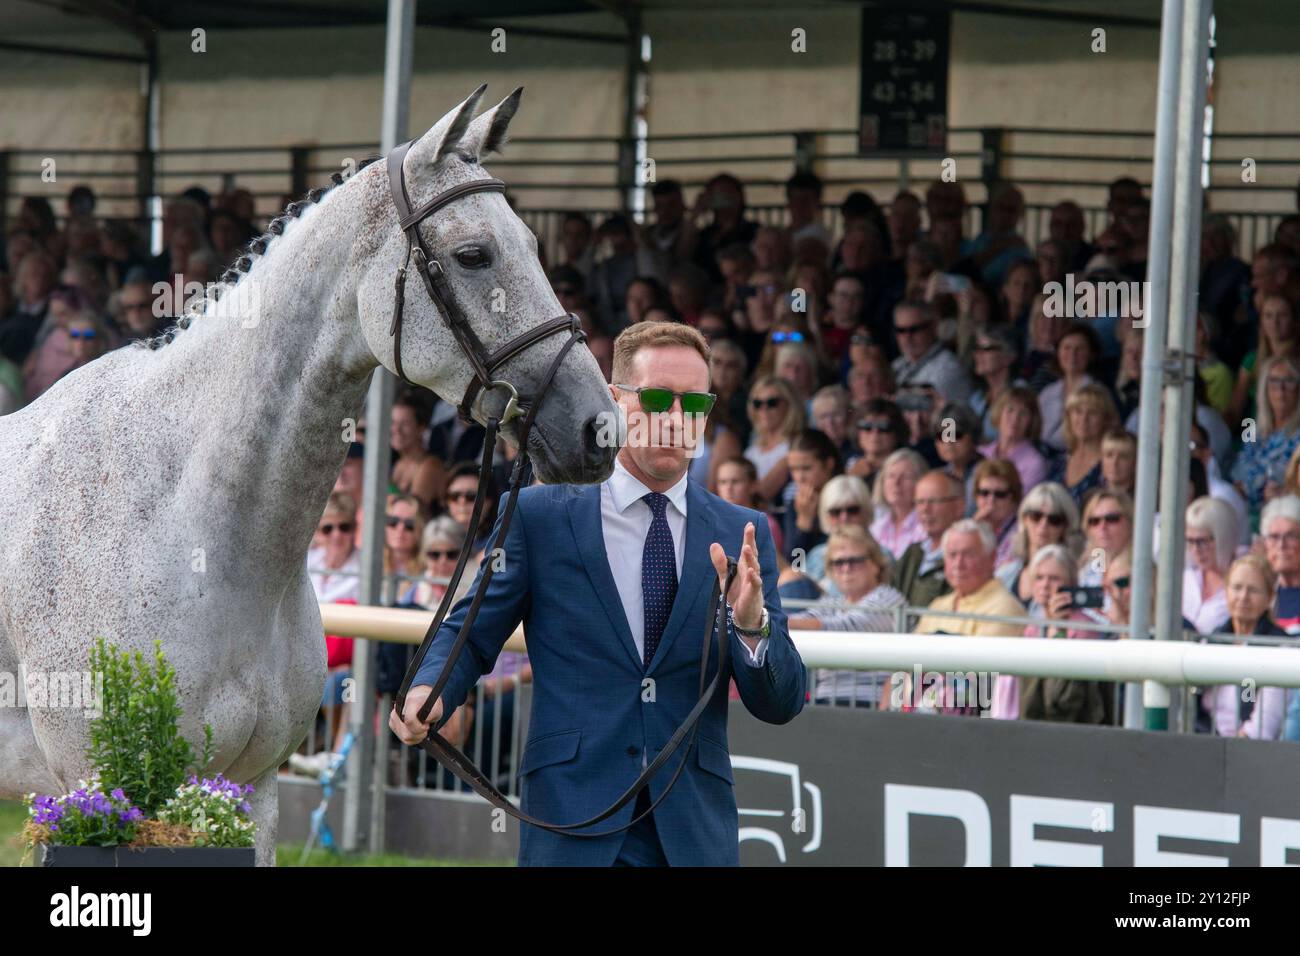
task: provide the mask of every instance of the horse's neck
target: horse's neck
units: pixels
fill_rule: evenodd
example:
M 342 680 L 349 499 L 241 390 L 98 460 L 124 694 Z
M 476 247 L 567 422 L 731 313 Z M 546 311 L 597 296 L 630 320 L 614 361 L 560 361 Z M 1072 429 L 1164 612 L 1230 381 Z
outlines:
M 236 289 L 231 289 L 157 354 L 160 375 L 174 390 L 168 403 L 185 410 L 179 421 L 185 466 L 177 494 L 207 514 L 215 542 L 239 549 L 234 561 L 226 564 L 238 576 L 253 576 L 265 584 L 290 581 L 301 569 L 312 535 L 346 457 L 345 429 L 361 412 L 374 361 L 363 340 L 357 320 L 356 283 L 349 255 L 358 239 L 358 197 L 339 192 L 290 225 Z

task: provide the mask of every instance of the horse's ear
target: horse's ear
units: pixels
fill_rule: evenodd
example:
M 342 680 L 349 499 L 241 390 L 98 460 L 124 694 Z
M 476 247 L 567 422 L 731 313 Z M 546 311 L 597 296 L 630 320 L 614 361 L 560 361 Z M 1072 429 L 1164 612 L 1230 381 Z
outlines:
M 460 147 L 466 133 L 469 129 L 479 102 L 488 85 L 483 84 L 458 106 L 443 117 L 410 148 L 405 161 L 407 176 L 440 162 L 451 152 Z
M 500 151 L 506 142 L 508 125 L 517 111 L 524 87 L 518 87 L 494 108 L 483 113 L 474 120 L 464 141 L 480 157 Z

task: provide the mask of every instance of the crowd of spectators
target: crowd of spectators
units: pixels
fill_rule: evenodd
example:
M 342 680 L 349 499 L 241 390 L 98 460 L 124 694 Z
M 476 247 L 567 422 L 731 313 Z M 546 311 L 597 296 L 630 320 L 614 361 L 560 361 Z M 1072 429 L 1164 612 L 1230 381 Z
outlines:
M 608 377 L 613 338 L 631 322 L 672 321 L 694 325 L 710 343 L 714 404 L 690 477 L 727 500 L 764 511 L 777 545 L 783 597 L 838 602 L 792 613 L 792 627 L 893 631 L 900 620 L 925 633 L 1096 636 L 1082 624 L 1128 624 L 1143 329 L 1141 293 L 1089 317 L 1066 318 L 1055 283 L 1141 283 L 1145 278 L 1149 201 L 1131 178 L 1111 183 L 1104 224 L 1089 237 L 1083 208 L 1068 198 L 1051 207 L 1048 238 L 1033 244 L 1023 234 L 1026 202 L 1014 184 L 995 184 L 977 221 L 961 183 L 935 181 L 922 194 L 901 190 L 884 207 L 866 192 L 851 192 L 829 217 L 818 177 L 800 172 L 786 182 L 786 226 L 760 225 L 749 213 L 741 180 L 719 173 L 688 201 L 680 182 L 658 181 L 648 222 L 568 212 L 543 264 L 562 306 L 580 315 L 593 353 Z M 1300 214 L 1283 217 L 1272 240 L 1243 262 L 1230 220 L 1208 213 L 1204 219 L 1187 513 L 1184 625 L 1200 635 L 1300 633 L 1300 404 Z M 63 375 L 110 349 L 164 330 L 180 311 L 183 286 L 215 280 L 259 231 L 250 194 L 240 189 L 213 198 L 197 186 L 165 205 L 161 253 L 151 256 L 130 222 L 96 218 L 93 192 L 78 186 L 61 221 L 48 201 L 28 198 L 5 236 L 0 277 L 0 415 L 33 401 Z M 385 571 L 398 577 L 388 601 L 399 606 L 434 606 L 465 537 L 478 486 L 479 427 L 459 421 L 454 407 L 421 390 L 400 393 L 392 411 L 393 467 L 385 516 Z M 356 600 L 362 428 L 322 518 L 308 563 L 321 600 Z M 983 707 L 934 709 L 1093 723 L 1115 720 L 1114 688 L 1080 682 L 1004 679 Z M 1279 692 L 1233 709 L 1233 689 L 1204 688 L 1196 706 L 1210 732 L 1300 739 L 1300 695 Z M 819 672 L 813 685 L 816 700 L 876 707 L 900 707 L 887 675 Z M 504 657 L 484 683 L 485 694 L 507 696 L 532 676 L 525 657 Z M 499 447 L 475 559 L 483 553 L 512 453 Z M 331 639 L 326 706 L 338 705 L 351 642 Z M 475 717 L 467 710 L 445 732 L 467 740 Z M 1051 621 L 1029 628 L 968 615 Z M 400 679 L 403 660 L 380 664 Z M 1090 588 L 1085 607 L 1066 599 Z

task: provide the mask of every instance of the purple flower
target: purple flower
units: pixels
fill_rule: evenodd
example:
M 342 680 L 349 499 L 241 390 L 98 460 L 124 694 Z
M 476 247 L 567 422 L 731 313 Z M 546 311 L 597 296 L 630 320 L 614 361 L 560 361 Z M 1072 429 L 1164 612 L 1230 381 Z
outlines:
M 122 789 L 119 787 L 111 791 L 111 795 L 115 800 L 123 801 L 127 799 Z

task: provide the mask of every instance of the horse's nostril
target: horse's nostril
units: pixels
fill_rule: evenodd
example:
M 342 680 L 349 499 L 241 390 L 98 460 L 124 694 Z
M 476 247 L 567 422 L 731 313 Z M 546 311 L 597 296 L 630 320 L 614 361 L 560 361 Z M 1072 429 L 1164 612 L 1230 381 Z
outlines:
M 603 428 L 601 416 L 594 415 L 585 422 L 582 431 L 583 453 L 586 464 L 592 469 L 600 469 L 609 463 L 617 449 L 612 443 L 606 440 L 607 429 Z

